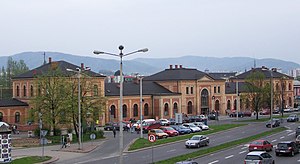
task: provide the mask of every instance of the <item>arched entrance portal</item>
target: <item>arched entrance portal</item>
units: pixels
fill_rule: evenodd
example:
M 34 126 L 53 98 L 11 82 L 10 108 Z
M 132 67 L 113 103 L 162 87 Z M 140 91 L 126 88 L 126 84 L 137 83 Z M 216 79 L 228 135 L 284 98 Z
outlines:
M 209 102 L 208 95 L 208 91 L 207 89 L 203 89 L 201 93 L 201 114 L 208 114 L 209 112 Z

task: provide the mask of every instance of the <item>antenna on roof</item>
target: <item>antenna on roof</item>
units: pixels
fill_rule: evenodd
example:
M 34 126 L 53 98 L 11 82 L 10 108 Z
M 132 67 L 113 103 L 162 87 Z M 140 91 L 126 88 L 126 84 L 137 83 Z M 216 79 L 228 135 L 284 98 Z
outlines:
M 44 58 L 44 62 L 43 65 L 47 64 L 46 63 L 45 55 L 45 51 L 43 54 Z

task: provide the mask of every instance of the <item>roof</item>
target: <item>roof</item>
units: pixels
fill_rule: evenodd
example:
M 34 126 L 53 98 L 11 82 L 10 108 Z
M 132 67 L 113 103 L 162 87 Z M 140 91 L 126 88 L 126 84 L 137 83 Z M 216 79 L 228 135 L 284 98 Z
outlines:
M 17 99 L 13 99 L 15 98 L 11 99 L 0 99 L 0 107 L 4 107 L 19 106 L 30 106 L 25 102 L 23 102 Z
M 294 80 L 294 86 L 300 86 L 300 81 L 296 80 Z
M 41 75 L 50 72 L 50 70 L 55 70 L 57 69 L 61 71 L 62 75 L 67 76 L 71 76 L 75 74 L 77 72 L 71 72 L 66 70 L 69 69 L 75 70 L 81 67 L 65 61 L 53 61 L 53 62 L 45 64 L 41 66 L 24 73 L 14 77 L 12 78 L 14 79 L 33 78 L 37 76 L 37 75 Z M 92 77 L 106 77 L 102 75 L 89 70 L 83 72 L 86 74 Z
M 225 94 L 232 94 L 236 93 L 236 84 L 237 86 L 236 82 L 226 82 L 225 85 Z M 244 82 L 238 82 L 238 92 L 241 93 L 247 92 L 246 83 Z
M 262 155 L 260 154 L 265 153 L 265 151 L 253 151 L 251 152 L 250 152 L 246 155 Z
M 165 70 L 149 76 L 144 78 L 143 80 L 148 81 L 162 81 L 179 80 L 196 80 L 201 78 L 205 76 L 208 76 L 213 79 L 209 74 L 196 70 L 198 69 L 180 68 L 176 68 L 172 69 L 165 69 Z
M 236 76 L 235 78 L 240 79 L 245 79 L 252 73 L 256 72 L 260 72 L 264 74 L 265 78 L 272 78 L 270 77 L 276 78 L 280 78 L 285 77 L 289 79 L 294 79 L 294 78 L 285 74 L 278 72 L 275 70 L 271 70 L 265 67 L 261 67 L 263 68 L 253 68 L 253 69 L 243 73 Z
M 181 94 L 179 93 L 175 93 L 163 87 L 155 82 L 147 81 L 143 81 L 142 84 L 143 85 L 142 92 L 143 95 L 172 95 Z M 135 95 L 140 95 L 140 85 L 139 83 L 131 82 L 124 82 L 123 85 L 123 94 L 124 96 Z M 119 83 L 105 83 L 105 96 L 119 96 L 120 94 L 120 90 Z
M 227 79 L 235 76 L 236 74 L 236 72 L 224 72 L 220 73 L 209 73 L 209 75 L 215 79 Z

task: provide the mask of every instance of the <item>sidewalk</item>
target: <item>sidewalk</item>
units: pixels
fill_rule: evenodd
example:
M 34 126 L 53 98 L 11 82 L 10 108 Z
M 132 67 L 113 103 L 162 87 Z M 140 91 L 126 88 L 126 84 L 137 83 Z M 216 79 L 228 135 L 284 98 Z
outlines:
M 76 157 L 84 156 L 86 152 L 87 153 L 90 152 L 95 149 L 106 141 L 108 139 L 98 139 L 100 140 L 90 141 L 82 143 L 82 149 L 79 149 L 79 145 L 78 143 L 74 143 L 69 146 L 70 147 L 64 148 L 60 148 L 63 146 L 61 145 L 53 145 L 49 146 L 45 145 L 43 148 L 43 146 L 27 148 L 21 148 L 13 147 L 12 152 L 12 159 L 16 159 L 28 156 L 43 156 L 41 155 L 53 157 L 52 158 L 52 159 L 42 163 L 52 163 L 61 159 L 62 160 L 67 160 Z

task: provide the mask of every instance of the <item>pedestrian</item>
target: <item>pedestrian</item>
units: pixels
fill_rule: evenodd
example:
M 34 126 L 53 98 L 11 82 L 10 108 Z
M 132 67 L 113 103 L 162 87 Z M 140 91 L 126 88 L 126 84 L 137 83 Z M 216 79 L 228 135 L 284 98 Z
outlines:
M 67 146 L 67 137 L 65 136 L 61 136 L 63 137 L 62 140 L 62 148 L 66 148 Z
M 116 129 L 117 128 L 113 127 L 113 133 L 115 139 L 116 133 Z

